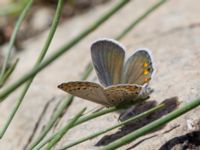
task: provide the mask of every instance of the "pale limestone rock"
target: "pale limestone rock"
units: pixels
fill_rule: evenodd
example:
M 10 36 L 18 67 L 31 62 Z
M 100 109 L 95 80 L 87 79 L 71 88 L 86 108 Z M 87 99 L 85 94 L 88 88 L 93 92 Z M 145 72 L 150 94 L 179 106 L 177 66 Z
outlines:
M 155 76 L 151 83 L 155 91 L 151 96 L 151 100 L 156 100 L 159 102 L 177 95 L 182 104 L 186 103 L 200 96 L 200 72 L 199 68 L 200 60 L 200 43 L 199 39 L 200 31 L 200 20 L 199 16 L 200 12 L 198 0 L 177 0 L 168 2 L 152 14 L 126 36 L 121 42 L 131 51 L 137 48 L 146 47 L 152 50 L 154 58 L 156 70 Z M 65 81 L 78 80 L 86 65 L 90 60 L 90 51 L 89 49 L 91 42 L 100 37 L 114 37 L 134 19 L 149 7 L 156 0 L 136 0 L 131 2 L 126 7 L 115 15 L 108 21 L 52 64 L 43 71 L 37 75 L 22 104 L 4 138 L 0 141 L 1 149 L 14 150 L 21 150 L 27 142 L 37 121 L 47 102 L 52 101 L 49 106 L 38 129 L 34 138 L 42 131 L 42 127 L 50 118 L 53 110 L 60 98 L 67 95 L 58 89 L 57 85 Z M 188 132 L 187 127 L 187 120 L 200 113 L 200 109 L 197 108 L 192 111 L 182 116 L 171 122 L 160 130 L 156 131 L 138 139 L 130 144 L 119 149 L 123 150 L 132 146 L 141 140 L 146 139 L 140 144 L 135 147 L 136 150 L 153 150 L 158 149 L 167 141 L 174 137 L 182 135 Z M 104 5 L 91 10 L 87 13 L 74 18 L 59 26 L 50 48 L 49 53 L 54 51 L 68 41 L 93 22 L 114 4 L 115 0 Z M 24 43 L 27 50 L 18 54 L 21 59 L 18 67 L 15 73 L 11 78 L 8 84 L 20 77 L 32 67 L 47 36 L 47 32 L 39 36 Z M 70 131 L 59 143 L 57 148 L 68 142 L 72 141 L 81 136 L 89 134 L 117 123 L 117 119 L 116 114 L 112 113 L 83 124 Z M 66 122 L 70 118 L 82 108 L 87 107 L 89 111 L 98 105 L 76 98 L 73 103 L 59 123 L 56 129 L 62 127 Z M 8 113 L 20 92 L 18 92 L 9 97 L 0 107 L 0 126 L 6 118 Z M 99 149 L 93 146 L 104 136 L 101 136 L 71 148 L 72 150 L 83 149 Z M 114 130 L 104 135 L 109 135 L 118 131 Z M 166 132 L 175 126 L 178 126 L 169 132 Z M 94 73 L 90 79 L 94 79 Z M 145 139 L 152 136 L 153 138 Z

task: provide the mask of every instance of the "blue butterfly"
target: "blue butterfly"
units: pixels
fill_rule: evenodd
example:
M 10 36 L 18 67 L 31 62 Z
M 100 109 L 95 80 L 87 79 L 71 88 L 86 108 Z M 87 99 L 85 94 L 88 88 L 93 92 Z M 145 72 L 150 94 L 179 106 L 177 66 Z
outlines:
M 91 47 L 91 54 L 92 62 L 98 78 L 101 84 L 101 85 L 97 83 L 85 81 L 79 81 L 63 83 L 57 87 L 68 93 L 81 98 L 107 106 L 116 106 L 122 103 L 126 103 L 133 102 L 139 99 L 145 99 L 151 94 L 153 90 L 149 86 L 149 81 L 151 80 L 154 69 L 153 65 L 152 58 L 148 49 L 139 49 L 131 56 L 126 60 L 125 53 L 125 48 L 121 44 L 116 41 L 112 39 L 101 39 L 94 42 Z

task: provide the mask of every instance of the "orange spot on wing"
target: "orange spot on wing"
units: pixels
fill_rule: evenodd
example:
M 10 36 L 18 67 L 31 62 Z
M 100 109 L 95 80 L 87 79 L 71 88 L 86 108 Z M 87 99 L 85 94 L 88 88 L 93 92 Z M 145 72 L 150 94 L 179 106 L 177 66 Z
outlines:
M 146 75 L 150 72 L 148 70 L 144 70 L 144 73 L 142 74 Z
M 147 67 L 148 65 L 149 64 L 145 62 L 144 65 L 144 67 Z

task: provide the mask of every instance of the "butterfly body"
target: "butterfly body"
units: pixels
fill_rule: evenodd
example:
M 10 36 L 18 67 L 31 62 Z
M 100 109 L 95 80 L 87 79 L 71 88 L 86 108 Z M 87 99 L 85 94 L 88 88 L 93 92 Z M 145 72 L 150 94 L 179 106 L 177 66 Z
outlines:
M 118 105 L 122 103 L 127 103 L 148 97 L 152 90 L 148 85 L 151 78 L 154 70 L 153 68 L 152 59 L 147 49 L 141 49 L 136 52 L 130 57 L 129 57 L 125 63 L 125 51 L 123 47 L 117 42 L 113 40 L 107 39 L 103 39 L 97 41 L 92 44 L 91 49 L 91 54 L 93 65 L 99 80 L 102 85 L 96 83 L 84 81 L 79 81 L 64 83 L 60 84 L 58 87 L 72 95 L 76 96 L 101 104 L 105 106 L 114 106 Z

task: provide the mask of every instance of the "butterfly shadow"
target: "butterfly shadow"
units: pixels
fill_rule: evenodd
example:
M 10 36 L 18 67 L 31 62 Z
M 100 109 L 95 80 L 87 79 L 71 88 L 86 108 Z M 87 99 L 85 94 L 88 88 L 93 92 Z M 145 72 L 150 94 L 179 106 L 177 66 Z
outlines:
M 165 99 L 162 103 L 166 104 L 165 105 L 165 107 L 144 117 L 133 122 L 131 122 L 127 124 L 120 128 L 117 132 L 113 134 L 107 135 L 101 138 L 95 145 L 96 146 L 103 146 L 107 145 L 112 142 L 134 131 L 152 122 L 171 112 L 177 108 L 179 104 L 178 99 L 177 97 L 170 97 L 172 98 Z M 128 109 L 125 116 L 123 113 L 123 117 L 122 120 L 126 120 L 137 115 L 154 107 L 158 105 L 157 101 L 155 100 L 149 100 L 140 104 L 136 104 L 133 108 Z M 150 139 L 148 138 L 146 139 L 144 139 L 136 145 L 134 147 L 136 146 L 145 140 Z M 160 127 L 159 129 L 161 129 Z

